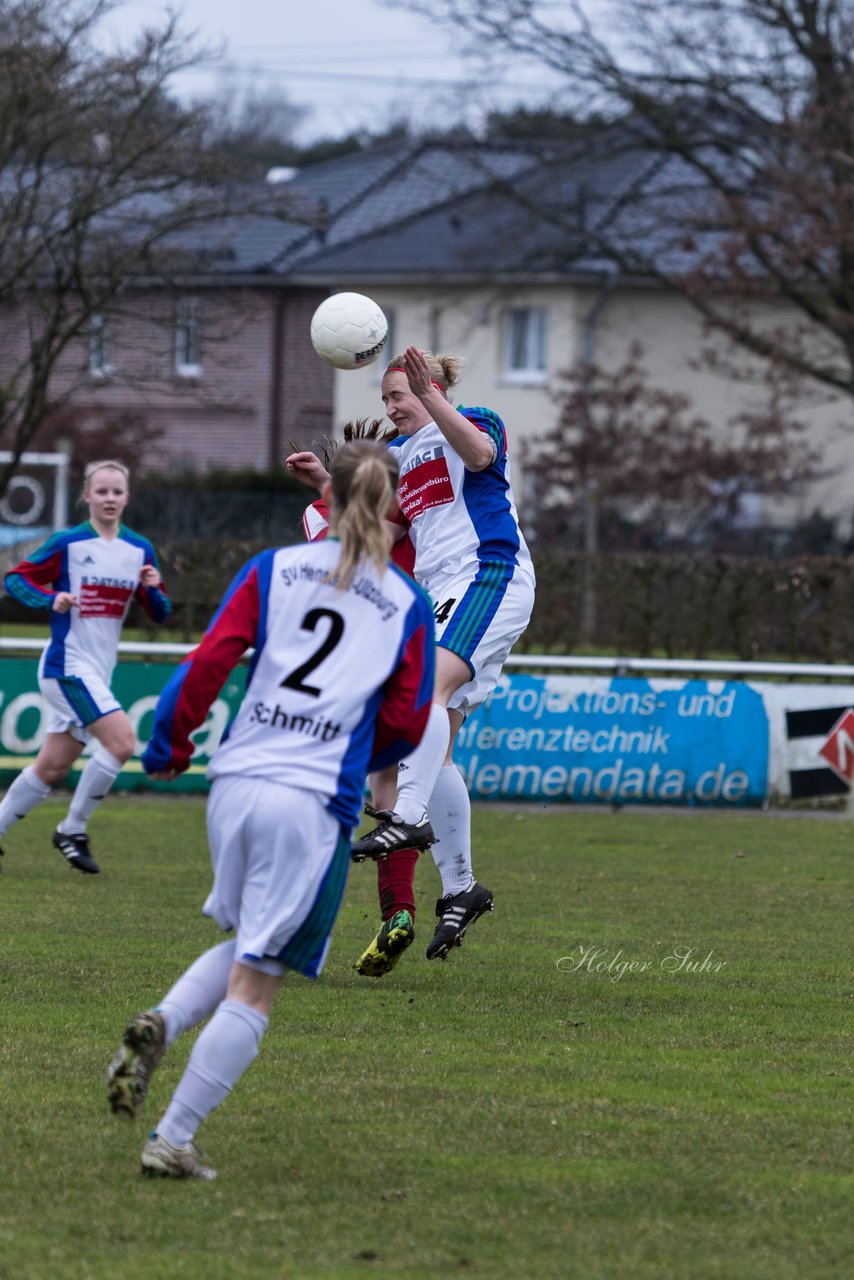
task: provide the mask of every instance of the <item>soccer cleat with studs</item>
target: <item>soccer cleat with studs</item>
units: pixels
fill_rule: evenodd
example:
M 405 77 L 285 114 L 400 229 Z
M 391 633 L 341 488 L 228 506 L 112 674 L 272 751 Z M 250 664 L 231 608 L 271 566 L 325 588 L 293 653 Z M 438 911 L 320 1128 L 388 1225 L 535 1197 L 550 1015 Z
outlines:
M 108 1097 L 112 1112 L 121 1118 L 132 1120 L 140 1109 L 146 1097 L 151 1076 L 164 1055 L 166 1047 L 166 1026 L 162 1015 L 154 1010 L 137 1014 L 128 1025 L 123 1036 L 122 1044 L 115 1054 L 108 1070 Z
M 100 869 L 91 852 L 88 837 L 85 833 L 67 834 L 57 829 L 53 834 L 52 843 L 63 855 L 71 866 L 83 873 L 92 874 L 98 874 Z
M 200 1163 L 198 1151 L 192 1143 L 184 1147 L 174 1147 L 165 1138 L 152 1131 L 146 1142 L 140 1157 L 141 1171 L 148 1176 L 182 1179 L 213 1180 L 217 1175 L 217 1171 Z
M 415 937 L 414 923 L 410 911 L 403 909 L 394 914 L 384 922 L 377 936 L 354 965 L 357 972 L 363 976 L 379 977 L 392 970 L 403 953 L 412 943 Z
M 470 888 L 455 895 L 438 899 L 435 912 L 439 920 L 433 938 L 427 948 L 426 955 L 428 960 L 439 958 L 446 959 L 450 949 L 461 944 L 468 927 L 487 911 L 493 911 L 493 894 L 475 880 Z
M 391 853 L 406 849 L 425 850 L 435 842 L 435 836 L 426 815 L 416 824 L 406 823 L 393 812 L 386 810 L 376 810 L 366 804 L 365 811 L 368 816 L 379 819 L 378 826 L 353 843 L 351 850 L 351 861 L 361 862 L 369 858 L 375 860 L 386 858 Z

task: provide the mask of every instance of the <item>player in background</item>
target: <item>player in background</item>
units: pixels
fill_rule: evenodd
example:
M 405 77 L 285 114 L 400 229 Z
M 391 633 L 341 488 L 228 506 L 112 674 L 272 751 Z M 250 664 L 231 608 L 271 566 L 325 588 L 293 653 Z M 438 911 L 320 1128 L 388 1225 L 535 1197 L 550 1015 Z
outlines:
M 496 413 L 483 407 L 455 409 L 447 393 L 459 381 L 463 361 L 453 355 L 434 356 L 411 347 L 390 361 L 382 381 L 382 399 L 397 435 L 389 446 L 400 462 L 398 537 L 409 536 L 415 547 L 415 578 L 434 599 L 438 650 L 434 703 L 425 737 L 400 775 L 397 798 L 375 829 L 353 844 L 353 858 L 382 858 L 398 849 L 433 843 L 433 856 L 442 878 L 443 894 L 435 906 L 439 922 L 427 950 L 427 959 L 446 958 L 450 948 L 460 943 L 469 925 L 493 905 L 493 893 L 475 880 L 471 857 L 470 803 L 465 783 L 452 758 L 453 742 L 467 714 L 494 689 L 506 657 L 527 626 L 533 605 L 536 577 L 519 523 L 510 486 L 505 427 Z M 288 459 L 290 470 L 315 488 L 322 477 L 322 464 L 310 453 L 299 453 Z
M 377 934 L 353 966 L 362 976 L 379 977 L 391 970 L 404 952 L 414 942 L 416 909 L 414 889 L 415 870 L 420 848 L 399 848 L 386 857 L 376 860 L 381 925 Z M 372 803 L 366 810 L 372 816 L 393 807 L 397 793 L 397 768 L 370 775 L 368 779 Z M 345 423 L 342 432 L 343 442 L 358 439 L 372 439 L 387 444 L 397 435 L 394 429 L 385 429 L 381 419 L 358 421 Z M 312 541 L 326 537 L 329 529 L 329 511 L 322 497 L 306 508 L 303 517 L 303 526 L 306 539 Z M 408 537 L 402 537 L 393 544 L 391 557 L 393 562 L 406 573 L 413 575 L 415 554 L 414 546 Z M 323 450 L 323 468 L 325 475 L 337 445 L 333 440 Z
M 5 576 L 5 592 L 25 605 L 50 611 L 50 640 L 41 657 L 38 670 L 39 687 L 50 709 L 47 733 L 34 764 L 21 771 L 0 803 L 0 838 L 45 799 L 62 780 L 93 737 L 97 744 L 76 785 L 68 812 L 53 834 L 53 844 L 73 868 L 92 875 L 99 871 L 88 840 L 88 823 L 136 746 L 134 729 L 110 688 L 121 630 L 132 599 L 137 599 L 155 622 L 163 623 L 172 609 L 163 588 L 155 554 L 149 540 L 124 527 L 119 520 L 129 500 L 129 472 L 124 463 L 103 459 L 87 465 L 82 496 L 89 509 L 89 520 L 66 531 L 57 533 Z
M 215 1172 L 200 1163 L 192 1141 L 200 1124 L 225 1097 L 256 1056 L 281 980 L 289 968 L 314 978 L 321 973 L 350 864 L 350 833 L 358 820 L 367 771 L 394 765 L 417 746 L 429 718 L 434 677 L 434 625 L 429 598 L 390 562 L 385 514 L 394 501 L 397 461 L 384 446 L 363 440 L 339 448 L 323 496 L 331 504 L 332 536 L 321 542 L 266 551 L 250 560 L 233 581 L 199 646 L 174 673 L 157 703 L 152 738 L 143 755 L 144 768 L 154 778 L 173 778 L 187 767 L 193 751 L 192 737 L 236 662 L 253 646 L 245 698 L 209 765 L 208 831 L 214 879 L 202 911 L 236 936 L 201 955 L 155 1008 L 132 1019 L 110 1068 L 108 1091 L 114 1113 L 133 1117 L 145 1097 L 151 1073 L 177 1035 L 208 1017 L 169 1105 L 141 1154 L 142 1171 L 155 1175 L 209 1179 Z

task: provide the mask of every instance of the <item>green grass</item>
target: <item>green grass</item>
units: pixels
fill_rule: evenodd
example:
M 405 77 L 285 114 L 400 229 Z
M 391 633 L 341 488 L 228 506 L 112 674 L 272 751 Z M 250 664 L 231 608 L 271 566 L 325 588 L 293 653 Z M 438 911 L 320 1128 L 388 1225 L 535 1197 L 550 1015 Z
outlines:
M 258 1060 L 200 1134 L 200 1145 L 221 1175 L 213 1185 L 149 1181 L 136 1172 L 145 1125 L 124 1126 L 106 1112 L 102 1077 L 127 1017 L 157 999 L 194 956 L 221 936 L 198 912 L 209 880 L 201 800 L 112 797 L 93 821 L 92 836 L 104 873 L 91 879 L 71 872 L 48 842 L 63 805 L 49 801 L 3 840 L 0 1081 L 0 1279 L 7 1280 L 305 1280 L 312 1277 L 541 1277 L 558 1280 L 820 1280 L 851 1274 L 850 1065 L 850 826 L 844 821 L 745 815 L 482 808 L 475 813 L 477 874 L 496 892 L 496 912 L 474 925 L 464 948 L 443 964 L 424 961 L 438 879 L 428 856 L 418 864 L 418 939 L 391 976 L 366 981 L 350 967 L 376 928 L 375 875 L 371 866 L 354 867 L 325 973 L 317 984 L 294 977 L 286 981 Z M 179 1077 L 193 1038 L 176 1044 L 153 1079 L 146 1120 L 153 1126 Z M 661 962 L 681 945 L 725 964 L 718 971 L 668 973 Z M 595 971 L 617 954 L 645 969 Z M 579 945 L 606 953 L 578 970 Z

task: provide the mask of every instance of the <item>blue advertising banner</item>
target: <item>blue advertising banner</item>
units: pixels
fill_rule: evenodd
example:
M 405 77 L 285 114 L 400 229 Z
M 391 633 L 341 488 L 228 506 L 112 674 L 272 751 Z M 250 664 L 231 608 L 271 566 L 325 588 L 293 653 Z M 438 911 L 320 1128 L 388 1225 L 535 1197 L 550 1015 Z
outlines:
M 505 675 L 487 702 L 470 716 L 459 733 L 454 755 L 474 799 L 540 799 L 560 802 L 686 804 L 722 806 L 761 806 L 767 797 L 769 756 L 769 720 L 760 692 L 743 683 L 724 682 Z
M 559 803 L 641 803 L 735 807 L 761 806 L 769 796 L 769 723 L 767 691 L 741 682 L 676 681 L 617 677 L 524 676 L 504 674 L 492 696 L 466 720 L 453 753 L 473 798 L 484 800 L 542 800 Z M 39 693 L 34 659 L 4 659 L 0 664 L 0 784 L 7 785 L 16 772 L 34 758 L 46 730 L 47 708 Z M 245 669 L 239 667 L 230 677 L 202 727 L 195 733 L 196 751 L 190 771 L 174 785 L 146 780 L 136 757 L 123 770 L 119 788 L 206 790 L 205 767 L 244 692 Z M 137 736 L 137 758 L 150 734 L 155 700 L 172 670 L 172 665 L 127 661 L 117 666 L 112 687 L 126 709 Z

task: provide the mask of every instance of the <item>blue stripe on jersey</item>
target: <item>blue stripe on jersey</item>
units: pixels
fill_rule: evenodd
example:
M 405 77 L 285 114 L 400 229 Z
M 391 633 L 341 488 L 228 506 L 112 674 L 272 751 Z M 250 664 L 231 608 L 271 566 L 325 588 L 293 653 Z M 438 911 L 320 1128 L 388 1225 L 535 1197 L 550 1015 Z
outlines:
M 259 620 L 255 640 L 254 653 L 249 666 L 246 682 L 247 689 L 267 639 L 268 621 L 267 617 L 275 550 L 268 550 L 259 554 L 250 561 L 247 568 L 253 567 L 257 570 L 259 598 Z M 242 582 L 246 575 L 241 575 Z
M 496 461 L 506 456 L 507 450 L 507 435 L 502 419 L 492 410 L 482 406 L 470 407 L 459 406 L 458 411 L 492 439 L 496 447 Z
M 480 472 L 465 470 L 462 491 L 462 498 L 478 540 L 478 559 L 482 561 L 501 561 L 517 564 L 520 547 L 519 527 L 512 513 L 508 496 L 509 483 L 506 477 L 506 458 L 502 458 Z
M 438 640 L 439 645 L 455 653 L 471 666 L 470 659 L 487 630 L 503 600 L 514 573 L 514 567 L 505 562 L 481 563 L 475 577 L 463 596 L 454 609 L 447 624 Z
M 234 577 L 226 591 L 218 607 L 206 629 L 206 633 L 214 629 L 217 622 L 236 591 L 243 583 L 257 563 L 262 557 L 275 554 L 269 551 L 260 553 L 246 562 Z
M 138 587 L 138 589 L 144 596 L 144 607 L 154 621 L 161 623 L 171 614 L 172 606 L 171 602 L 167 596 L 157 588 Z M 123 525 L 119 525 L 119 538 L 142 550 L 144 554 L 143 564 L 150 564 L 159 570 L 159 565 L 154 547 L 148 539 Z
M 335 793 L 327 806 L 329 811 L 349 830 L 357 824 L 362 804 L 364 781 L 367 774 L 376 727 L 376 722 L 384 692 L 381 686 L 367 700 L 360 720 L 352 729 L 349 743 L 340 764 Z
M 71 626 L 71 610 L 61 614 L 52 611 L 50 620 L 51 638 L 44 655 L 43 673 L 46 677 L 59 678 L 65 675 L 64 659 L 65 655 L 65 642 Z M 68 590 L 67 574 L 64 574 L 65 586 L 58 586 L 58 590 Z
M 282 963 L 308 977 L 317 978 L 326 953 L 329 936 L 338 913 L 346 884 L 350 861 L 350 840 L 346 832 L 342 831 L 315 900 L 303 924 L 276 957 Z
M 25 606 L 37 609 L 51 609 L 53 601 L 53 594 L 32 586 L 23 575 L 10 572 L 6 577 L 4 584 L 4 589 L 9 596 Z
M 36 550 L 28 558 L 31 563 L 41 563 L 49 558 L 58 551 L 64 552 L 69 544 L 73 542 L 91 540 L 98 536 L 90 523 L 86 521 L 72 528 L 54 533 Z
M 58 679 L 58 685 L 62 693 L 75 715 L 80 721 L 82 725 L 87 725 L 100 718 L 105 713 L 98 706 L 81 677 L 71 676 L 64 676 Z
M 144 750 L 141 759 L 147 773 L 165 771 L 172 767 L 172 727 L 175 711 L 181 692 L 182 687 L 191 669 L 190 661 L 185 661 L 172 673 L 158 698 L 152 736 Z
M 153 546 L 149 540 L 144 536 L 139 534 L 123 525 L 119 525 L 119 537 L 130 544 L 143 550 L 146 556 L 146 560 L 151 562 L 157 564 L 156 557 Z

